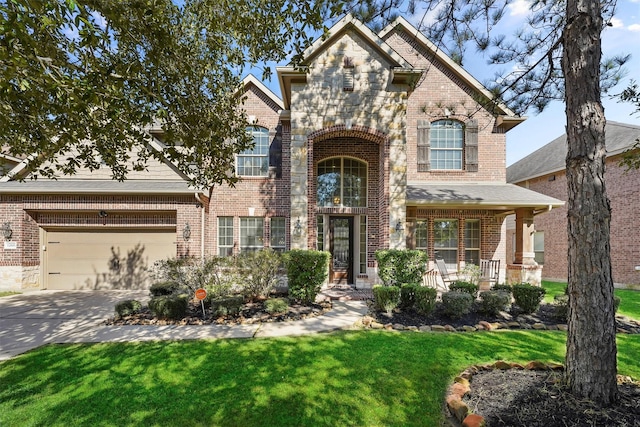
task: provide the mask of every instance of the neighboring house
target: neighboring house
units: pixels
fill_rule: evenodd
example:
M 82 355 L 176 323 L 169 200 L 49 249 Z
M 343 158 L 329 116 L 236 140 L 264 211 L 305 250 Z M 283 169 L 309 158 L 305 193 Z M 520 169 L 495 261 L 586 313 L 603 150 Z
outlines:
M 623 153 L 634 146 L 640 137 L 640 126 L 608 121 L 605 128 L 607 154 L 605 176 L 605 184 L 611 207 L 611 235 L 610 242 L 613 280 L 616 285 L 640 285 L 640 232 L 638 227 L 640 200 L 640 170 L 628 170 L 619 164 Z M 561 200 L 568 200 L 565 161 L 567 152 L 566 133 L 507 168 L 507 181 Z M 548 280 L 568 281 L 568 259 L 567 208 L 564 207 L 535 218 L 534 248 L 538 262 L 543 264 L 542 277 Z
M 331 251 L 330 282 L 369 287 L 378 281 L 375 250 L 386 248 L 415 248 L 427 251 L 431 260 L 438 253 L 453 270 L 483 259 L 501 259 L 502 280 L 520 281 L 523 275 L 537 274 L 528 236 L 535 214 L 563 204 L 557 199 L 506 183 L 506 132 L 525 120 L 494 100 L 488 91 L 401 17 L 377 35 L 349 15 L 333 26 L 327 39 L 317 41 L 305 52 L 303 68 L 279 67 L 277 72 L 282 94 L 282 100 L 251 75 L 244 80 L 245 108 L 253 126 L 248 128 L 256 143 L 255 148 L 237 155 L 236 172 L 243 179 L 234 187 L 215 187 L 203 193 L 190 189 L 185 178 L 168 163 L 155 163 L 146 174 L 137 173 L 121 184 L 110 180 L 106 173 L 84 173 L 55 181 L 48 180 L 0 182 L 1 223 L 8 224 L 13 234 L 0 249 L 0 271 L 3 287 L 70 288 L 130 288 L 142 284 L 143 269 L 157 259 L 170 256 L 230 255 L 269 247 L 282 251 L 295 248 Z M 518 258 L 506 265 L 505 217 L 515 212 L 518 218 Z

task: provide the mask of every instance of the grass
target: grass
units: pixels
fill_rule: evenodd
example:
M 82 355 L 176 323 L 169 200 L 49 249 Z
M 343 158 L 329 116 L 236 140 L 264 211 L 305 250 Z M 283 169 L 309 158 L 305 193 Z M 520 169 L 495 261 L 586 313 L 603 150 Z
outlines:
M 49 345 L 0 364 L 0 426 L 54 426 L 77 425 L 108 426 L 336 426 L 437 426 L 441 424 L 444 394 L 454 377 L 471 364 L 486 363 L 501 359 L 517 362 L 533 360 L 564 362 L 566 333 L 553 332 L 513 331 L 486 333 L 454 334 L 354 331 L 294 338 L 70 345 Z M 640 365 L 637 360 L 640 349 L 640 335 L 619 335 L 619 372 L 640 379 Z
M 13 295 L 20 294 L 20 292 L 12 291 L 0 291 L 0 297 L 4 297 Z
M 631 318 L 640 320 L 640 291 L 625 289 L 615 289 L 613 293 L 621 299 L 620 305 L 618 309 L 617 314 Z M 546 290 L 547 292 L 544 298 L 544 302 L 549 303 L 553 302 L 554 296 L 559 294 L 563 294 L 566 286 L 566 283 L 543 281 L 542 285 Z

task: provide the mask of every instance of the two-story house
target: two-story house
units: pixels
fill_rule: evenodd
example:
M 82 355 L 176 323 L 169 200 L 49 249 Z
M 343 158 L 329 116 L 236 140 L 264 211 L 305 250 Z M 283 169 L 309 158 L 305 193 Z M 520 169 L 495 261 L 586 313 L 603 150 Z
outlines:
M 386 248 L 415 248 L 427 251 L 431 260 L 438 254 L 454 270 L 483 259 L 501 259 L 502 282 L 540 277 L 529 238 L 534 215 L 563 204 L 558 200 L 506 182 L 506 132 L 524 121 L 496 99 L 477 81 L 401 17 L 378 34 L 348 15 L 305 51 L 302 67 L 277 67 L 281 99 L 253 76 L 246 77 L 242 89 L 256 147 L 237 155 L 235 173 L 243 178 L 235 187 L 216 187 L 203 192 L 190 189 L 185 178 L 168 163 L 153 164 L 148 173 L 135 174 L 123 183 L 116 183 L 99 174 L 83 174 L 55 181 L 6 181 L 0 183 L 1 221 L 13 234 L 0 249 L 0 272 L 13 287 L 67 288 L 137 287 L 126 279 L 126 267 L 137 274 L 136 264 L 147 265 L 165 256 L 229 255 L 269 247 L 282 251 L 295 248 L 331 251 L 330 282 L 369 287 L 378 281 L 375 250 Z M 505 216 L 516 213 L 516 257 L 510 264 L 505 263 Z

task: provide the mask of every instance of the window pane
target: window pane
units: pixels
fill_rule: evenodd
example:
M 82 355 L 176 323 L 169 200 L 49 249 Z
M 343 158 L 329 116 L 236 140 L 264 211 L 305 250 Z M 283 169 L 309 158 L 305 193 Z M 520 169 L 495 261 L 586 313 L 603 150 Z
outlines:
M 285 225 L 285 217 L 272 217 L 270 224 L 270 233 L 271 231 L 270 240 L 270 244 L 271 248 L 277 251 L 284 251 L 286 247 L 286 243 L 285 236 L 286 238 Z
M 218 256 L 229 256 L 233 254 L 233 217 L 218 217 Z
M 341 159 L 337 158 L 329 159 L 318 164 L 317 189 L 317 202 L 318 206 L 329 207 L 336 205 L 340 205 L 341 181 Z
M 318 206 L 329 207 L 339 206 L 356 207 L 366 207 L 367 203 L 366 190 L 367 192 L 367 167 L 366 163 L 354 159 L 342 158 L 333 158 L 318 163 L 317 182 L 317 202 Z
M 417 221 L 415 234 L 416 240 L 416 249 L 424 250 L 428 249 L 428 221 Z
M 367 237 L 366 216 L 362 215 L 360 218 L 360 274 L 367 274 Z
M 324 216 L 322 215 L 318 215 L 317 218 L 317 242 L 316 249 L 320 251 L 324 250 Z
M 249 218 L 240 218 L 240 252 L 261 250 L 264 246 L 263 241 L 263 218 L 259 217 L 253 217 Z
M 447 268 L 454 270 L 454 271 L 458 269 L 458 220 L 434 220 L 434 246 L 436 254 L 442 257 L 447 265 Z
M 244 150 L 237 157 L 237 174 L 243 176 L 267 176 L 268 174 L 269 135 L 268 130 L 264 128 L 247 127 L 247 132 L 253 136 L 253 140 L 255 145 L 253 149 Z
M 544 263 L 544 232 L 534 232 L 534 259 L 538 264 L 543 265 Z
M 465 262 L 479 265 L 480 261 L 480 220 L 465 220 Z
M 461 170 L 463 167 L 462 159 L 463 155 L 464 139 L 463 125 L 459 122 L 451 120 L 439 120 L 431 124 L 430 133 L 431 155 L 431 169 L 457 169 Z

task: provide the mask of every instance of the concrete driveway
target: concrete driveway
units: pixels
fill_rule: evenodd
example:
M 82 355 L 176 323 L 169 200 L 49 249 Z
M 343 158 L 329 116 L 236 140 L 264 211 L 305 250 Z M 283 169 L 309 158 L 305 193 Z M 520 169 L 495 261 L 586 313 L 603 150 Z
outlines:
M 57 342 L 70 342 L 94 329 L 107 318 L 113 316 L 115 304 L 124 299 L 137 299 L 144 304 L 148 301 L 149 291 L 36 291 L 0 298 L 0 360 L 4 360 L 16 355 L 45 344 Z

